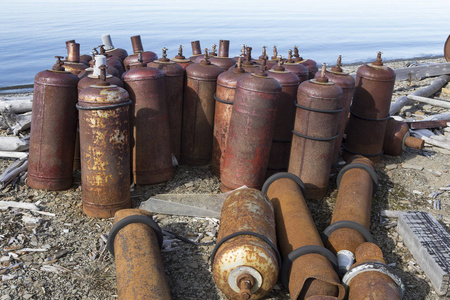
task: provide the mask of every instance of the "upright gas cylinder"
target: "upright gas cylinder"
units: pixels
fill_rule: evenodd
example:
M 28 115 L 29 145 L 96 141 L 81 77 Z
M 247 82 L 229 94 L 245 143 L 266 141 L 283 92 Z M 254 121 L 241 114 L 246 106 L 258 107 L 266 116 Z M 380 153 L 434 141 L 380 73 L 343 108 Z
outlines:
M 192 41 L 191 44 L 192 52 L 192 56 L 189 58 L 191 62 L 195 63 L 196 60 L 198 56 L 202 56 L 201 48 L 200 45 L 200 41 L 198 40 L 194 41 Z
M 252 58 L 251 54 L 252 50 L 252 47 L 245 47 L 245 55 L 243 56 L 244 60 L 242 64 L 242 67 L 245 71 L 250 73 L 257 72 L 260 67 L 259 66 Z M 230 68 L 234 68 L 233 66 Z
M 182 66 L 184 70 L 191 64 L 193 63 L 190 59 L 186 59 L 184 55 L 183 57 L 183 53 L 182 49 L 183 47 L 184 46 L 180 45 L 179 46 L 178 54 L 175 57 L 170 60 L 174 62 L 175 62 L 181 66 Z
M 384 154 L 395 156 L 400 156 L 403 152 L 406 147 L 408 147 L 420 150 L 424 149 L 424 140 L 419 138 L 411 137 L 409 131 L 409 127 L 407 123 L 390 118 L 387 123 L 386 131 L 384 136 L 383 149 Z
M 229 57 L 229 47 L 230 41 L 226 40 L 220 40 L 219 45 L 219 51 L 218 56 L 214 56 L 210 58 L 210 62 L 215 65 L 217 65 L 224 69 L 224 70 L 228 70 L 228 69 L 236 64 L 236 60 L 232 58 Z
M 200 64 L 192 64 L 186 68 L 187 83 L 184 92 L 183 115 L 181 158 L 182 163 L 190 165 L 204 165 L 210 162 L 212 155 L 213 134 L 214 120 L 214 95 L 216 90 L 217 78 L 224 70 L 218 66 L 214 65 L 209 62 L 208 53 L 205 48 L 205 58 Z
M 103 45 L 105 46 L 105 49 L 106 53 L 117 57 L 121 59 L 123 62 L 128 55 L 128 54 L 126 50 L 121 48 L 115 48 L 113 45 L 111 37 L 109 34 L 103 34 L 101 37 Z
M 114 224 L 108 236 L 108 248 L 115 260 L 117 284 L 117 292 L 119 300 L 128 299 L 149 299 L 170 300 L 171 296 L 166 276 L 160 251 L 162 245 L 163 237 L 160 227 L 153 221 L 152 216 L 149 212 L 138 209 L 124 209 L 116 212 L 114 219 Z
M 342 168 L 337 179 L 338 193 L 334 210 L 330 226 L 325 229 L 324 234 L 327 238 L 326 247 L 337 254 L 340 274 L 343 275 L 354 262 L 354 255 L 357 247 L 366 241 L 373 241 L 369 231 L 370 225 L 370 215 L 372 199 L 372 195 L 377 186 L 377 176 L 373 168 L 373 163 L 367 158 L 360 156 L 354 156 L 349 164 Z
M 337 163 L 342 142 L 343 136 L 348 119 L 348 117 L 351 101 L 353 97 L 355 86 L 355 81 L 352 76 L 342 71 L 341 55 L 337 61 L 336 66 L 332 67 L 330 71 L 327 70 L 325 76 L 330 80 L 342 88 L 343 92 L 343 97 L 342 106 L 343 110 L 339 113 L 338 120 L 338 132 L 339 136 L 336 140 L 333 155 L 332 162 L 333 164 Z M 320 75 L 320 73 L 316 73 L 315 77 L 318 78 Z
M 277 65 L 268 71 L 269 76 L 277 80 L 281 84 L 282 88 L 281 94 L 278 101 L 275 104 L 277 111 L 275 125 L 266 176 L 266 178 L 278 172 L 284 172 L 288 169 L 292 137 L 292 131 L 294 126 L 296 109 L 295 105 L 298 87 L 300 83 L 297 75 L 289 71 L 286 71 L 280 58 Z
M 273 56 L 272 54 L 271 59 L 266 62 L 267 68 L 270 69 L 274 66 L 277 65 L 279 57 L 278 54 L 277 46 L 274 45 L 273 48 Z
M 270 292 L 277 281 L 281 259 L 277 249 L 274 213 L 273 206 L 264 194 L 255 189 L 245 188 L 232 192 L 227 198 L 223 204 L 221 215 L 221 219 L 216 246 L 211 257 L 212 267 L 214 279 L 219 289 L 230 299 L 260 299 Z
M 142 59 L 144 64 L 146 64 L 155 60 L 158 59 L 157 54 L 151 51 L 144 51 L 140 35 L 136 35 L 138 36 L 134 36 L 130 37 L 133 49 L 133 54 L 129 55 L 123 62 L 125 69 L 125 70 L 129 70 L 132 64 L 133 65 L 138 65 L 138 66 L 142 63 L 138 61 L 138 53 L 141 52 L 142 54 Z
M 107 63 L 107 67 L 113 67 L 118 70 L 119 74 L 119 77 L 121 77 L 125 71 L 125 69 L 123 63 L 123 62 L 119 57 L 110 55 L 111 54 L 106 53 L 106 50 L 104 49 L 104 45 L 100 45 L 98 46 L 100 49 L 100 54 L 105 56 L 106 58 Z
M 117 210 L 130 207 L 131 203 L 130 198 L 130 141 L 129 107 L 131 103 L 128 92 L 122 88 L 109 84 L 106 80 L 106 66 L 101 66 L 103 83 L 99 85 L 93 85 L 80 91 L 78 104 L 80 133 L 82 191 L 83 212 L 91 217 L 108 218 L 112 217 Z
M 305 59 L 299 55 L 298 47 L 296 46 L 294 46 L 294 61 L 297 63 L 302 64 L 308 69 L 309 73 L 309 79 L 311 79 L 315 78 L 315 75 L 318 71 L 318 67 L 316 61 L 315 61 L 311 59 Z
M 288 71 L 289 71 L 295 74 L 299 77 L 300 83 L 301 83 L 309 79 L 309 72 L 307 68 L 304 65 L 296 63 L 295 62 L 292 57 L 292 51 L 291 48 L 288 52 L 288 57 L 287 61 L 284 62 L 283 66 L 287 72 Z
M 145 63 L 141 61 L 141 66 L 133 65 L 130 70 L 123 74 L 123 79 L 126 89 L 129 93 L 132 101 L 131 112 L 131 120 L 133 139 L 132 165 L 135 184 L 153 184 L 165 182 L 169 180 L 173 177 L 174 173 L 171 156 L 171 151 L 169 123 L 169 116 L 167 108 L 166 93 L 164 78 L 164 73 L 160 70 L 155 68 L 147 67 Z
M 215 175 L 220 175 L 220 171 L 223 164 L 224 155 L 226 150 L 227 140 L 233 105 L 237 81 L 242 75 L 246 74 L 245 70 L 241 67 L 241 58 L 239 58 L 238 67 L 222 73 L 218 76 L 215 99 L 216 99 L 214 121 L 214 130 L 213 149 L 211 165 L 212 171 Z
M 297 106 L 289 165 L 289 172 L 299 176 L 305 184 L 306 188 L 306 198 L 311 199 L 322 199 L 327 193 L 335 141 L 338 136 L 337 125 L 339 113 L 342 112 L 342 89 L 337 85 L 330 81 L 325 76 L 325 64 L 322 69 L 322 76 L 316 79 L 312 79 L 301 84 L 298 89 L 297 100 L 296 106 Z
M 350 110 L 350 118 L 348 123 L 346 140 L 344 146 L 343 158 L 347 160 L 351 156 L 355 154 L 360 154 L 370 158 L 374 162 L 378 161 L 383 153 L 383 143 L 386 130 L 387 122 L 390 117 L 389 112 L 395 79 L 395 72 L 390 67 L 384 66 L 381 57 L 381 52 L 379 52 L 376 60 L 371 64 L 365 64 L 358 68 L 356 76 L 356 85 L 352 104 Z
M 171 149 L 171 153 L 173 153 L 178 161 L 180 161 L 181 155 L 181 135 L 182 125 L 183 91 L 185 71 L 183 67 L 167 58 L 167 48 L 163 48 L 162 58 L 159 59 L 147 64 L 147 66 L 161 70 L 164 74 L 164 83 L 166 95 L 166 100 L 168 112 Z
M 95 63 L 95 56 L 99 54 L 96 47 L 95 47 L 91 50 L 93 50 L 91 58 L 89 62 L 90 67 L 84 70 L 78 74 L 78 77 L 81 79 L 87 76 L 92 74 L 94 69 Z M 107 66 L 107 74 L 120 78 L 119 73 L 117 69 L 111 65 L 112 66 Z
M 309 297 L 320 295 L 336 297 L 342 300 L 345 295 L 345 289 L 340 283 L 339 277 L 333 268 L 337 266 L 337 259 L 328 249 L 324 248 L 321 238 L 310 213 L 304 197 L 305 187 L 302 181 L 294 174 L 282 172 L 271 176 L 264 184 L 262 192 L 268 196 L 274 206 L 278 242 L 280 246 L 280 251 L 284 262 L 280 273 L 282 284 L 288 289 L 292 299 L 314 299 Z
M 217 57 L 217 51 L 216 44 L 212 44 L 211 52 L 210 50 L 208 54 L 208 55 L 210 59 L 211 64 L 212 62 L 211 60 L 216 57 Z M 195 63 L 200 63 L 204 58 L 204 56 L 202 55 L 198 56 L 197 56 L 195 60 Z
M 71 72 L 75 75 L 77 75 L 82 71 L 87 68 L 88 68 L 88 65 L 80 62 L 80 45 L 79 43 L 71 42 L 66 43 L 68 55 L 65 61 L 64 62 L 64 67 L 65 71 Z
M 240 77 L 237 82 L 233 107 L 227 141 L 227 145 L 221 173 L 221 179 L 222 183 L 220 188 L 222 192 L 232 190 L 244 185 L 253 188 L 260 189 L 263 184 L 268 163 L 273 134 L 276 118 L 276 103 L 279 99 L 281 94 L 282 86 L 276 79 L 269 77 L 265 69 L 265 64 L 263 60 L 260 71 L 256 73 L 246 74 Z
M 86 54 L 82 54 L 84 55 L 80 55 L 80 62 L 85 64 L 89 66 L 89 63 L 91 59 L 91 56 Z
M 344 285 L 348 287 L 348 300 L 378 299 L 386 299 L 399 300 L 403 298 L 405 288 L 400 277 L 396 273 L 393 269 L 388 266 L 384 260 L 381 249 L 377 245 L 367 242 L 360 245 L 356 250 L 356 262 L 345 275 L 342 280 Z
M 101 84 L 103 80 L 100 77 L 100 66 L 105 65 L 106 65 L 106 57 L 103 55 L 96 55 L 95 58 L 95 64 L 93 69 L 93 73 L 81 79 L 78 83 L 78 92 L 80 92 L 85 88 L 89 87 L 91 85 L 96 85 Z M 110 83 L 111 85 L 115 85 L 120 87 L 124 87 L 122 80 L 117 77 L 111 75 L 107 73 L 106 77 L 106 81 Z
M 75 107 L 77 100 L 77 89 L 78 77 L 71 73 L 64 70 L 62 56 L 55 56 L 58 60 L 51 70 L 46 70 L 35 74 L 34 87 L 30 141 L 28 174 L 27 185 L 32 188 L 50 190 L 63 190 L 72 187 L 72 172 L 75 144 L 77 117 L 77 112 Z

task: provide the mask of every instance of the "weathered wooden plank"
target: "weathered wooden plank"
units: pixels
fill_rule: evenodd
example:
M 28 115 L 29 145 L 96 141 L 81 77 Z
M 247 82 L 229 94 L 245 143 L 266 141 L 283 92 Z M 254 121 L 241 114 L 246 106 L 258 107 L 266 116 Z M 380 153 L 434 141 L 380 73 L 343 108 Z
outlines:
M 396 81 L 413 80 L 419 80 L 423 78 L 438 76 L 450 74 L 450 61 L 445 63 L 436 63 L 424 64 L 412 67 L 403 68 L 395 69 L 396 77 Z
M 450 103 L 445 101 L 438 100 L 430 98 L 419 96 L 411 94 L 406 97 L 410 100 L 416 101 L 429 104 L 440 107 L 446 108 L 450 108 Z

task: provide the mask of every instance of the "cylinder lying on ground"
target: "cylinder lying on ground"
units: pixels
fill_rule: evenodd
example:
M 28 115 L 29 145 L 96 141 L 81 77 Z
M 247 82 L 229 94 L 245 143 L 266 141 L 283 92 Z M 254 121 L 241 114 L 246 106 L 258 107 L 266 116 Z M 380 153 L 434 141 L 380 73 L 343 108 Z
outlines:
M 258 190 L 246 188 L 232 192 L 225 201 L 222 208 L 220 226 L 216 245 L 211 258 L 214 279 L 219 289 L 228 297 L 232 299 L 260 299 L 270 291 L 277 282 L 280 260 L 279 254 L 277 249 L 274 214 L 272 205 L 265 195 Z
M 72 186 L 72 174 L 75 144 L 77 117 L 77 112 L 75 106 L 77 102 L 77 91 L 76 87 L 79 80 L 77 76 L 65 70 L 60 56 L 52 70 L 46 70 L 36 74 L 34 83 L 32 123 L 30 137 L 29 161 L 27 185 L 32 188 L 50 190 L 63 190 Z
M 386 132 L 384 138 L 383 146 L 383 150 L 384 154 L 395 156 L 400 156 L 403 152 L 406 146 L 416 149 L 421 150 L 424 148 L 424 140 L 410 136 L 409 130 L 409 126 L 405 122 L 397 121 L 391 117 L 387 123 Z
M 114 219 L 114 225 L 108 236 L 108 248 L 115 259 L 118 299 L 122 300 L 127 299 L 157 299 L 162 300 L 171 299 L 170 291 L 165 272 L 160 251 L 162 243 L 162 235 L 161 230 L 157 224 L 152 220 L 152 216 L 149 212 L 138 209 L 124 209 L 116 212 Z
M 82 189 L 83 212 L 92 217 L 111 218 L 117 210 L 130 207 L 130 141 L 129 106 L 131 102 L 128 92 L 122 88 L 106 83 L 106 67 L 102 65 L 102 78 L 104 83 L 86 88 L 80 92 L 77 107 L 79 111 Z
M 268 178 L 261 190 L 267 195 L 274 206 L 278 241 L 283 259 L 283 265 L 281 273 L 281 280 L 283 284 L 289 291 L 292 299 L 313 299 L 311 297 L 320 295 L 336 297 L 342 300 L 345 295 L 345 289 L 340 283 L 339 277 L 333 268 L 337 263 L 336 258 L 330 251 L 323 247 L 323 243 L 308 209 L 304 196 L 304 185 L 298 177 L 290 173 L 278 173 Z

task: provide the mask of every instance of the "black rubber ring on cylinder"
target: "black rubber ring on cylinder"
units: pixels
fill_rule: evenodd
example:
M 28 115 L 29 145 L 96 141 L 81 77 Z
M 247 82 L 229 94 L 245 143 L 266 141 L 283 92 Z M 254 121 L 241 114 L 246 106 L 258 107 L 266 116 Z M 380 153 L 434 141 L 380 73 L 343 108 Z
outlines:
M 291 143 L 292 141 L 293 140 L 278 139 L 273 139 L 272 142 L 283 143 Z
M 353 221 L 343 220 L 344 221 L 339 221 L 329 225 L 323 232 L 324 244 L 325 245 L 331 233 L 338 229 L 347 228 L 355 230 L 359 232 L 364 237 L 367 242 L 369 242 L 373 243 L 373 239 L 371 234 L 367 228 L 362 225 L 358 223 Z
M 301 104 L 295 103 L 295 105 L 296 107 L 310 111 L 324 113 L 338 113 L 343 111 L 343 108 L 338 109 L 334 110 L 322 110 L 308 107 L 300 105 Z
M 226 104 L 233 105 L 233 102 L 231 102 L 219 99 L 219 97 L 218 99 L 215 93 L 214 95 L 214 99 L 219 102 L 222 103 Z
M 287 178 L 292 180 L 297 183 L 300 188 L 301 191 L 303 196 L 305 197 L 306 189 L 304 184 L 300 178 L 294 174 L 287 172 L 280 172 L 271 176 L 267 179 L 263 185 L 261 190 L 263 194 L 267 195 L 267 192 L 270 185 L 275 181 L 282 178 Z
M 345 145 L 346 144 L 342 145 L 343 149 L 351 154 L 356 155 L 361 155 L 367 157 L 375 157 L 383 155 L 384 151 L 383 149 L 380 153 L 374 154 L 367 154 L 355 152 L 348 149 Z
M 324 138 L 313 137 L 305 135 L 299 133 L 294 130 L 293 129 L 292 133 L 297 136 L 312 140 L 317 141 L 331 141 L 339 137 L 339 133 L 332 137 Z
M 104 106 L 99 106 L 93 107 L 95 106 L 90 107 L 86 107 L 76 104 L 76 108 L 80 110 L 104 110 L 111 109 L 119 107 L 126 106 L 132 104 L 132 102 L 130 99 L 129 101 L 116 104 Z
M 371 194 L 375 194 L 378 188 L 378 180 L 377 175 L 374 169 L 367 165 L 363 163 L 359 163 L 355 162 L 357 163 L 351 163 L 343 167 L 338 174 L 336 184 L 337 182 L 337 187 L 339 190 L 340 183 L 342 178 L 346 171 L 355 168 L 363 169 L 368 172 L 371 177 L 373 181 L 373 193 Z
M 249 235 L 257 237 L 261 239 L 273 249 L 275 253 L 276 253 L 279 270 L 281 270 L 282 262 L 281 255 L 276 246 L 266 237 L 258 233 L 257 233 L 250 231 L 239 231 L 241 232 L 236 232 L 229 235 L 221 239 L 216 245 L 212 252 L 211 257 L 211 269 L 214 262 L 214 260 L 216 253 L 222 244 L 232 238 L 243 235 Z
M 378 119 L 365 117 L 357 114 L 355 113 L 350 109 L 350 113 L 354 116 L 358 118 L 363 120 L 374 121 L 384 121 L 390 119 L 390 114 L 388 114 L 388 116 L 384 118 Z
M 312 245 L 308 245 L 296 249 L 289 253 L 284 260 L 281 270 L 281 281 L 283 285 L 286 289 L 289 289 L 289 276 L 293 262 L 298 258 L 303 255 L 310 254 L 319 254 L 325 257 L 329 260 L 333 267 L 337 273 L 338 267 L 338 263 L 337 258 L 331 251 L 326 248 L 322 246 Z
M 124 227 L 130 224 L 135 223 L 140 223 L 145 224 L 152 228 L 154 231 L 158 240 L 159 247 L 161 248 L 163 243 L 163 235 L 161 229 L 155 221 L 151 217 L 140 215 L 133 215 L 124 218 L 117 222 L 111 229 L 108 235 L 107 246 L 110 253 L 114 256 L 114 240 L 118 232 Z

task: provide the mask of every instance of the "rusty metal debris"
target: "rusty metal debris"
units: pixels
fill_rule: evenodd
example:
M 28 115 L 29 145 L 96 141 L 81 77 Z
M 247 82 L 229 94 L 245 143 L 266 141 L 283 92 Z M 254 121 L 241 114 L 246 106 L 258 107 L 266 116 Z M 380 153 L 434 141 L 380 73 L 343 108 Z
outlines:
M 424 140 L 414 137 L 410 136 L 409 127 L 407 123 L 390 118 L 388 121 L 384 138 L 383 147 L 384 154 L 395 156 L 400 156 L 403 152 L 406 147 L 408 147 L 420 150 L 424 149 Z

